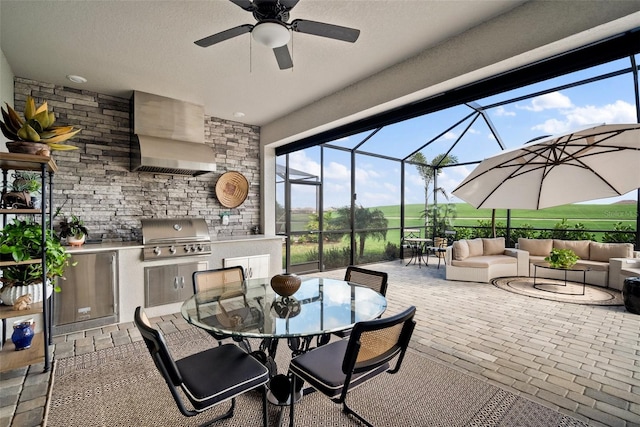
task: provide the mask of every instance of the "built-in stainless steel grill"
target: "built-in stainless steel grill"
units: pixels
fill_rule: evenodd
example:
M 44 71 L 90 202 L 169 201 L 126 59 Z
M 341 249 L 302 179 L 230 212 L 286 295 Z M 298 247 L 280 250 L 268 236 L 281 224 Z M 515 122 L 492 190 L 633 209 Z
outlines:
M 206 222 L 203 218 L 156 218 L 142 220 L 143 253 L 143 261 L 189 256 L 196 256 L 207 255 L 211 253 L 211 240 Z

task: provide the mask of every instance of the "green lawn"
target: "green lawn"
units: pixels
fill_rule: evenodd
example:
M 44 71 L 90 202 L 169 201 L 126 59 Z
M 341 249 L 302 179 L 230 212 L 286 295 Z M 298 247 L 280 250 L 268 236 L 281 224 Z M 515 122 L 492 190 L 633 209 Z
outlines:
M 613 230 L 615 224 L 620 222 L 635 229 L 637 212 L 635 204 L 611 204 L 607 205 L 597 204 L 574 204 L 539 210 L 511 210 L 511 221 L 512 227 L 520 227 L 526 224 L 535 229 L 551 229 L 565 218 L 570 227 L 579 223 L 583 224 L 586 230 Z M 365 256 L 383 253 L 388 242 L 399 246 L 400 238 L 400 211 L 399 206 L 382 206 L 377 208 L 383 212 L 388 221 L 389 229 L 385 240 L 367 239 L 365 247 Z M 478 226 L 478 220 L 488 221 L 491 219 L 492 209 L 476 209 L 467 204 L 460 203 L 456 205 L 456 217 L 452 222 L 454 227 Z M 405 227 L 420 227 L 424 225 L 424 220 L 421 216 L 424 206 L 420 204 L 405 205 Z M 301 243 L 292 245 L 292 259 L 295 263 L 307 259 L 310 251 L 317 250 L 317 243 Z M 309 220 L 309 214 L 298 214 L 293 217 L 293 230 L 298 231 L 304 231 Z M 496 223 L 506 226 L 506 210 L 496 210 Z M 345 241 L 338 243 L 324 243 L 325 252 L 332 248 L 346 248 L 349 244 Z M 597 239 L 601 237 L 602 233 L 596 233 Z

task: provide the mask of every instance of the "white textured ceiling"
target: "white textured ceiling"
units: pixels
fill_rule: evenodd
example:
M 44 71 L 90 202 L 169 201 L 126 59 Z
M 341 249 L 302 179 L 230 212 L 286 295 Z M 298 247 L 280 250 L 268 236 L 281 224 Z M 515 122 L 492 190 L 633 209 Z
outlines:
M 0 41 L 3 52 L 15 76 L 129 98 L 133 89 L 204 105 L 206 114 L 256 125 L 264 125 L 385 69 L 520 5 L 523 1 L 493 1 L 359 0 L 301 0 L 291 13 L 290 19 L 308 19 L 361 29 L 360 39 L 354 44 L 294 32 L 291 49 L 294 65 L 292 70 L 279 71 L 272 51 L 251 41 L 248 34 L 202 49 L 193 43 L 197 39 L 238 25 L 256 23 L 252 15 L 227 0 L 201 1 L 118 1 L 0 0 Z M 69 73 L 87 77 L 88 83 L 80 85 L 64 79 Z M 234 118 L 234 112 L 244 112 L 244 118 Z

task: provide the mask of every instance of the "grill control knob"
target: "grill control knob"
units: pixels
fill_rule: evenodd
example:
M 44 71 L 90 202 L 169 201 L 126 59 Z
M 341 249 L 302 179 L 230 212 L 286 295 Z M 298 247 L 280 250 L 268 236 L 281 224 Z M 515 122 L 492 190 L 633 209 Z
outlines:
M 190 250 L 188 245 L 186 245 L 183 247 L 184 251 L 188 253 L 189 251 Z
M 171 254 L 175 254 L 176 252 L 176 248 L 173 246 L 172 245 L 169 249 L 169 251 Z
M 202 252 L 204 250 L 203 246 L 199 244 L 197 247 L 197 251 L 200 252 Z
M 153 249 L 153 253 L 157 256 L 161 255 L 162 251 L 160 247 L 156 247 Z

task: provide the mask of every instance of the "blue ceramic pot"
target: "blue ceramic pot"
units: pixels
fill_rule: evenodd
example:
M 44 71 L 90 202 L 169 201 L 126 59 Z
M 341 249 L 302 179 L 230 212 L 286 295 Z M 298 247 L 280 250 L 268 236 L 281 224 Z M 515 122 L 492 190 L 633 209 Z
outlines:
M 31 327 L 31 322 L 21 322 L 13 325 L 14 330 L 11 339 L 15 346 L 15 350 L 22 350 L 30 348 L 34 333 Z

